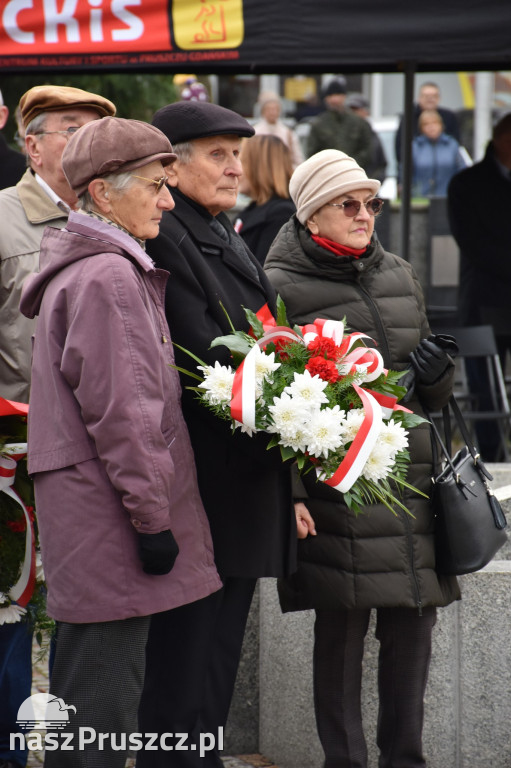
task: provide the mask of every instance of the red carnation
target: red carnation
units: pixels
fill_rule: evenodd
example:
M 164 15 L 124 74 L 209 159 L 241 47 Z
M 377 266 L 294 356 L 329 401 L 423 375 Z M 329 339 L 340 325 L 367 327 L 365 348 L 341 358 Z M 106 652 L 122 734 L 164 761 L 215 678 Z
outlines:
M 323 357 L 316 356 L 309 360 L 305 367 L 310 373 L 312 376 L 317 375 L 322 379 L 331 383 L 335 383 L 339 378 L 339 374 L 335 364 L 333 361 L 324 359 Z
M 340 352 L 339 347 L 337 347 L 332 339 L 317 337 L 307 345 L 307 349 L 314 354 L 323 357 L 328 360 L 337 360 Z

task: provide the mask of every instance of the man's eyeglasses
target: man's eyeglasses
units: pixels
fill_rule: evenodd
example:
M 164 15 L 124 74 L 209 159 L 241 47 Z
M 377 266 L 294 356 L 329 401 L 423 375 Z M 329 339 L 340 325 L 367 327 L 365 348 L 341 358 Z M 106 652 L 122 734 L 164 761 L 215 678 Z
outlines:
M 71 126 L 64 130 L 50 131 L 40 131 L 31 135 L 43 135 L 60 134 L 66 136 L 68 140 L 72 135 L 78 131 L 80 126 Z
M 380 213 L 384 204 L 384 200 L 377 198 L 373 198 L 364 203 L 357 200 L 347 200 L 341 203 L 327 203 L 328 206 L 342 209 L 345 215 L 350 218 L 353 218 L 359 214 L 363 204 L 369 214 L 369 215 L 377 217 Z
M 159 193 L 164 186 L 167 182 L 167 177 L 162 177 L 156 180 L 132 174 L 133 177 L 138 179 L 147 181 L 155 185 L 156 189 L 156 193 Z

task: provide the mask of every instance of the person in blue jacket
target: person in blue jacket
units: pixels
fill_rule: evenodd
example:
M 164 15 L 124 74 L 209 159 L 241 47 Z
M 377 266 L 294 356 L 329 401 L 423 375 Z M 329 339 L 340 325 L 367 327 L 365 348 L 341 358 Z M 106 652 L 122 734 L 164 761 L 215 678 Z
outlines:
M 419 117 L 419 124 L 420 134 L 413 139 L 412 146 L 412 195 L 419 197 L 446 196 L 448 184 L 452 176 L 467 165 L 466 161 L 460 151 L 460 145 L 455 138 L 445 133 L 442 118 L 436 110 L 424 110 Z

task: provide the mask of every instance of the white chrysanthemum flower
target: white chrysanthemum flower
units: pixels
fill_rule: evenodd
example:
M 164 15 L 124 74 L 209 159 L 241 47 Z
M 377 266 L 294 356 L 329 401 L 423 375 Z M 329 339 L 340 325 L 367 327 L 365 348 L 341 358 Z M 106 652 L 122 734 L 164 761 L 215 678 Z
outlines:
M 343 427 L 343 443 L 346 444 L 352 442 L 355 438 L 363 422 L 365 415 L 364 409 L 359 408 L 351 409 L 347 414 Z
M 345 412 L 340 410 L 339 406 L 337 405 L 332 408 L 328 408 L 312 413 L 308 427 L 310 434 L 310 440 L 307 447 L 308 452 L 313 456 L 318 457 L 328 457 L 329 452 L 338 448 L 343 442 L 343 437 Z
M 362 471 L 362 476 L 369 480 L 376 482 L 386 477 L 392 469 L 394 462 L 394 456 L 390 451 L 388 447 L 385 443 L 378 441 L 371 452 Z
M 235 373 L 230 366 L 222 366 L 217 360 L 214 367 L 210 366 L 198 366 L 199 370 L 203 371 L 204 375 L 204 380 L 198 387 L 205 390 L 204 398 L 212 405 L 225 405 L 229 403 L 232 397 L 232 389 Z
M 281 364 L 275 361 L 275 354 L 274 352 L 267 354 L 261 350 L 257 344 L 254 348 L 256 350 L 255 355 L 255 372 L 256 384 L 258 384 L 264 379 L 270 382 L 273 372 L 279 368 Z
M 268 430 L 280 434 L 282 438 L 293 438 L 304 426 L 310 418 L 310 410 L 302 400 L 291 397 L 284 391 L 280 397 L 274 398 L 273 403 L 268 409 L 273 419 L 273 426 Z
M 6 607 L 0 607 L 0 626 L 4 624 L 11 624 L 19 622 L 26 613 L 26 609 L 13 603 L 12 603 Z
M 399 424 L 392 420 L 386 422 L 384 421 L 378 438 L 379 442 L 385 444 L 393 457 L 398 453 L 408 447 L 408 432 Z
M 307 451 L 309 440 L 310 442 L 311 436 L 309 430 L 304 426 L 297 426 L 293 434 L 288 434 L 283 437 L 281 435 L 279 442 L 283 447 L 290 447 L 295 451 L 299 451 L 303 453 Z
M 323 380 L 317 375 L 312 376 L 308 370 L 305 370 L 303 374 L 295 373 L 293 382 L 285 388 L 284 392 L 290 394 L 294 399 L 303 401 L 310 408 L 318 409 L 323 404 L 329 402 L 323 390 L 327 387 L 328 382 Z
M 239 428 L 241 432 L 248 434 L 251 437 L 259 431 L 257 428 L 252 428 L 236 420 L 234 420 L 234 424 L 236 428 Z

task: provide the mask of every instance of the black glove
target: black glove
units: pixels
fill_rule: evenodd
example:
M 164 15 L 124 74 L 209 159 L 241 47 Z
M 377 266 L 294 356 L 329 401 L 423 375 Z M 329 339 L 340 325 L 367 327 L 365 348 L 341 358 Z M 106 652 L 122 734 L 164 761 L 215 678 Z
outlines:
M 171 531 L 166 530 L 155 534 L 138 534 L 138 551 L 143 567 L 144 573 L 155 575 L 164 575 L 169 573 L 173 567 L 179 551 L 178 545 Z
M 443 334 L 431 335 L 426 339 L 422 339 L 416 348 L 410 355 L 410 359 L 414 368 L 418 382 L 426 385 L 430 385 L 436 382 L 446 373 L 449 368 L 454 366 L 453 358 L 458 353 L 458 348 L 454 337 Z
M 398 385 L 405 388 L 407 390 L 405 394 L 399 402 L 404 403 L 408 402 L 411 398 L 415 390 L 416 374 L 415 370 L 413 366 L 408 369 L 398 381 Z

